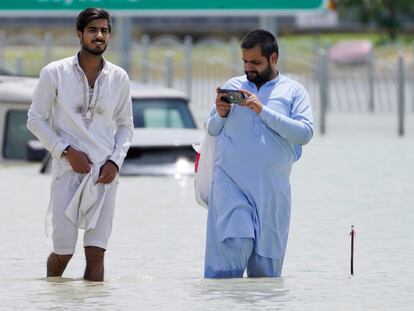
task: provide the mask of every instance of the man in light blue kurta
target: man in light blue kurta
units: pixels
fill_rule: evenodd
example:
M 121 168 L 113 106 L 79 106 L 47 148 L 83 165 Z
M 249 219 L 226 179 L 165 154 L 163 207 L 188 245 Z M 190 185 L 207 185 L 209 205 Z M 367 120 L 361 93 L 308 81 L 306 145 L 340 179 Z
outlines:
M 261 30 L 256 30 L 249 33 L 241 43 L 245 71 L 245 75 L 231 79 L 221 88 L 239 90 L 247 97 L 241 105 L 230 103 L 224 93 L 217 89 L 216 103 L 206 123 L 209 134 L 216 137 L 216 145 L 212 188 L 209 199 L 205 264 L 205 278 L 242 277 L 247 268 L 247 275 L 253 277 L 280 276 L 284 258 L 289 230 L 291 205 L 290 176 L 292 165 L 301 155 L 301 146 L 309 142 L 313 135 L 313 124 L 311 107 L 308 94 L 303 86 L 281 74 L 277 70 L 278 48 L 276 40 L 271 33 Z

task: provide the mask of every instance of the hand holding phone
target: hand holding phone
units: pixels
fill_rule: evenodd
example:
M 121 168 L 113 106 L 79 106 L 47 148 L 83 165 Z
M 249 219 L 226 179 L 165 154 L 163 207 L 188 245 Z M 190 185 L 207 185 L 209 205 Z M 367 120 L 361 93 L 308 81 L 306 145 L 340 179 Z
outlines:
M 241 92 L 238 90 L 227 89 L 223 89 L 219 88 L 218 91 L 218 93 L 225 93 L 225 95 L 221 96 L 221 100 L 222 100 L 228 103 L 236 104 L 240 105 L 243 104 L 245 97 L 245 95 Z

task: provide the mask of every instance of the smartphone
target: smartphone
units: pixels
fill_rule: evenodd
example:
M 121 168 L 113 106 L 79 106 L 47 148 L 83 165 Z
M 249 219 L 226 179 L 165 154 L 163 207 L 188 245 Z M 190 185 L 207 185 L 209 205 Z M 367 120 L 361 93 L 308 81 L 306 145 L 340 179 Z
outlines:
M 219 88 L 218 92 L 227 94 L 223 96 L 222 95 L 221 99 L 226 102 L 236 104 L 242 104 L 245 98 L 245 95 L 241 92 L 237 90 L 225 89 L 223 89 Z

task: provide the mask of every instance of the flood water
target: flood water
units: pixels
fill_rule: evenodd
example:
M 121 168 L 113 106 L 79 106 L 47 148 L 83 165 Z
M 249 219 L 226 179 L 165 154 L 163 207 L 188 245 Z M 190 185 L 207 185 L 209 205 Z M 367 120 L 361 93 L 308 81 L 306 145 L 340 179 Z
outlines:
M 292 176 L 293 200 L 291 228 L 282 278 L 215 280 L 203 280 L 203 263 L 206 211 L 193 201 L 193 177 L 121 177 L 113 232 L 106 256 L 106 280 L 102 284 L 82 281 L 84 262 L 81 234 L 75 255 L 62 278 L 45 279 L 45 261 L 51 249 L 51 241 L 44 235 L 44 217 L 48 203 L 50 175 L 38 175 L 39 164 L 0 165 L 0 202 L 1 208 L 0 241 L 0 310 L 127 310 L 381 310 L 414 310 L 414 125 L 414 119 L 408 120 L 407 136 L 402 138 L 397 137 L 396 116 L 362 116 L 355 115 L 345 117 L 329 116 L 327 136 L 316 135 L 313 141 L 304 148 L 303 158 L 295 165 Z M 356 232 L 354 277 L 349 272 L 350 246 L 349 230 L 351 225 L 355 225 Z

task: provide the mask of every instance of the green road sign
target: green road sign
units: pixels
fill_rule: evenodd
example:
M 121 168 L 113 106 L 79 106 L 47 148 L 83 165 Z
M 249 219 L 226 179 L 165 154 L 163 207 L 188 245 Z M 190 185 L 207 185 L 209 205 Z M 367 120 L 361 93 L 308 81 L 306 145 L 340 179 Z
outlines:
M 309 10 L 317 10 L 324 7 L 325 0 L 262 0 L 258 1 L 246 0 L 207 0 L 203 1 L 189 0 L 0 0 L 0 11 L 13 11 L 17 13 L 20 11 L 37 11 L 37 13 L 48 11 L 77 11 L 89 7 L 99 7 L 117 11 L 134 11 L 132 13 L 155 11 L 179 11 L 183 12 L 206 11 L 237 11 L 248 12 L 254 16 L 258 11 L 286 11 Z

